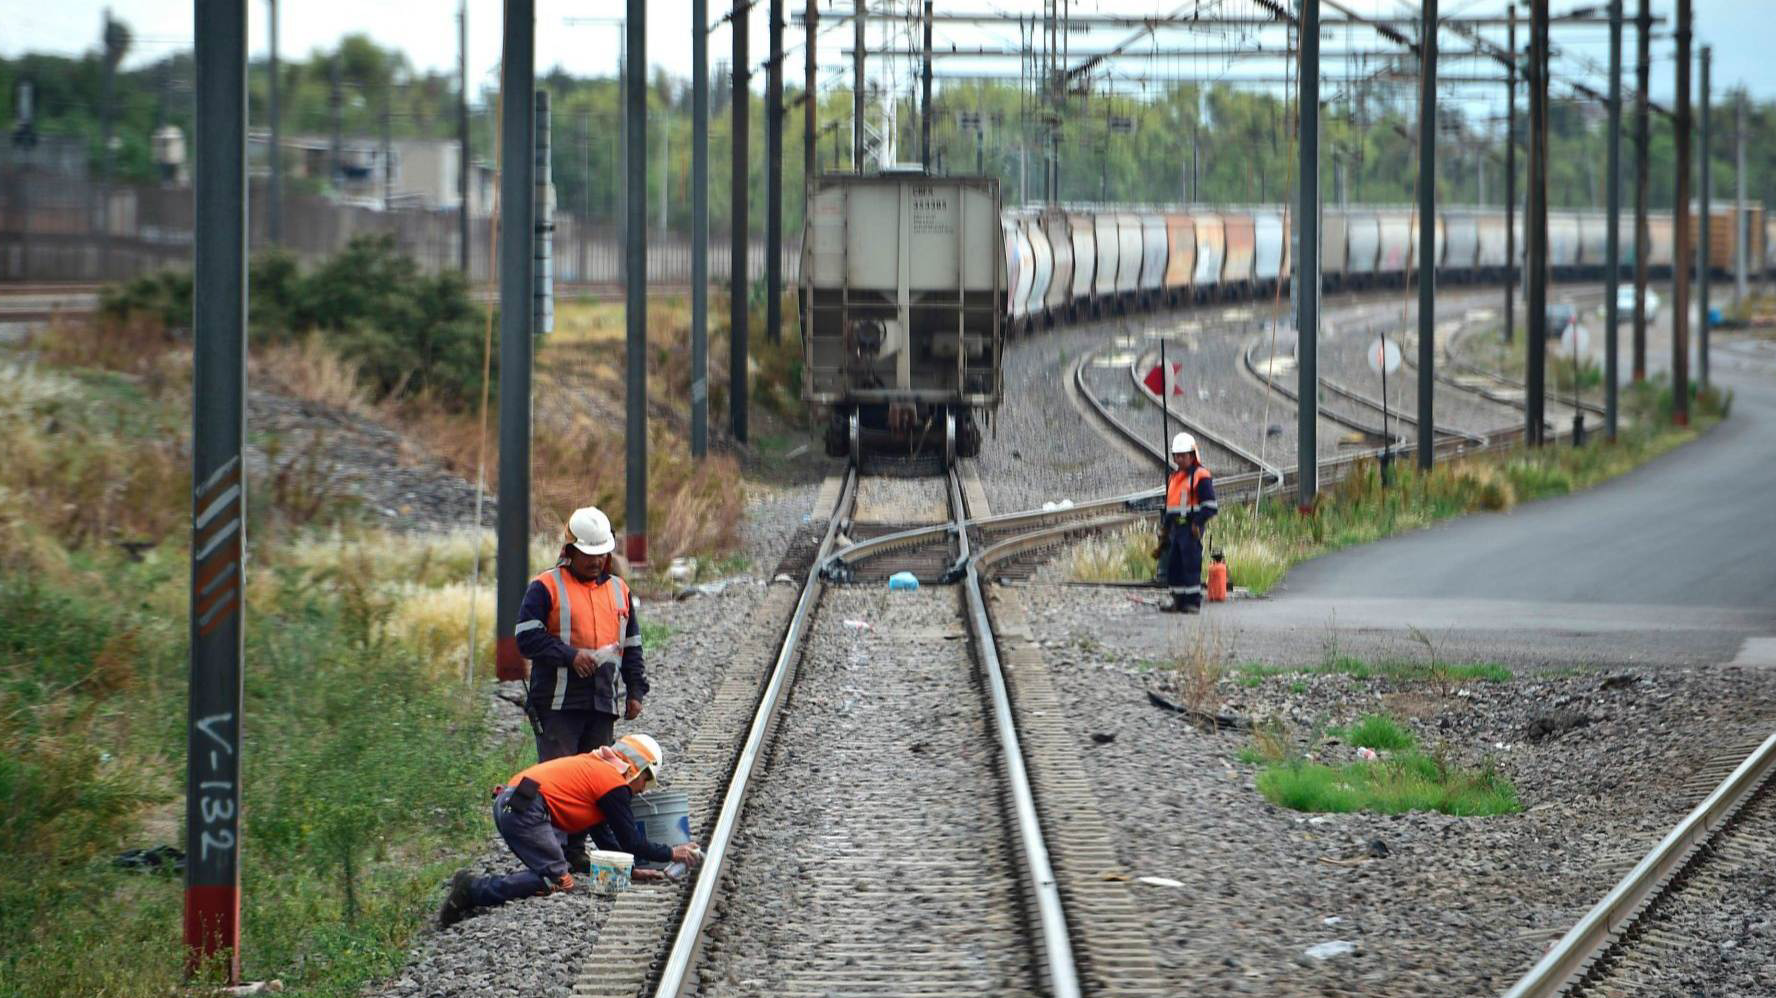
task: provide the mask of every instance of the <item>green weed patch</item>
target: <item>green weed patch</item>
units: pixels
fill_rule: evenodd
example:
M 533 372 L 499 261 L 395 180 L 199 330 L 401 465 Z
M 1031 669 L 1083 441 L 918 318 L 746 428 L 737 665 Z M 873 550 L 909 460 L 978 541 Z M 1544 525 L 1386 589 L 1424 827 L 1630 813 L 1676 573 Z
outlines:
M 1452 765 L 1441 752 L 1428 754 L 1420 749 L 1409 727 L 1387 715 L 1371 714 L 1345 728 L 1328 731 L 1351 744 L 1376 751 L 1380 758 L 1333 766 L 1293 754 L 1285 731 L 1264 729 L 1255 733 L 1254 742 L 1237 753 L 1241 762 L 1264 766 L 1256 780 L 1257 790 L 1271 803 L 1297 811 L 1342 813 L 1367 812 L 1390 814 L 1425 811 L 1461 816 L 1487 816 L 1511 813 L 1521 810 L 1514 787 L 1488 761 L 1476 769 Z

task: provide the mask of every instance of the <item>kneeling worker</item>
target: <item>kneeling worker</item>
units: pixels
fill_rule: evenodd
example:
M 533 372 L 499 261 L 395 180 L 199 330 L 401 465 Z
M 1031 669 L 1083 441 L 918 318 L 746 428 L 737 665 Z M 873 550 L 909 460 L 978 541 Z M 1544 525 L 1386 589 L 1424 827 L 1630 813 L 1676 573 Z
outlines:
M 1200 613 L 1203 592 L 1202 579 L 1203 535 L 1208 521 L 1219 512 L 1210 471 L 1198 459 L 1194 438 L 1188 433 L 1180 432 L 1173 439 L 1171 450 L 1176 471 L 1169 478 L 1163 522 L 1167 529 L 1167 581 L 1173 598 L 1171 612 Z
M 696 863 L 698 855 L 691 843 L 670 847 L 649 842 L 634 820 L 631 800 L 656 782 L 663 756 L 656 740 L 644 734 L 628 734 L 609 747 L 538 763 L 513 776 L 508 786 L 498 789 L 493 804 L 494 823 L 509 847 L 526 868 L 503 876 L 475 878 L 466 870 L 457 871 L 438 917 L 440 927 L 452 926 L 474 908 L 497 905 L 516 898 L 572 889 L 573 880 L 563 848 L 569 836 L 590 834 L 599 847 L 631 853 L 640 861 Z

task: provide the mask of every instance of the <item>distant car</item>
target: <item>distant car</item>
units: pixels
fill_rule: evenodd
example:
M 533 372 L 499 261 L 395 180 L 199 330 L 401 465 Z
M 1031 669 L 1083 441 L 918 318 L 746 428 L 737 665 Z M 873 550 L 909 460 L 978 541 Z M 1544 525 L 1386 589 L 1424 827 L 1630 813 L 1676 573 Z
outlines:
M 1619 320 L 1631 320 L 1634 306 L 1634 288 L 1632 283 L 1618 286 L 1616 306 Z M 1661 301 L 1652 289 L 1648 288 L 1645 294 L 1645 302 L 1646 318 L 1651 319 L 1656 316 Z
M 1575 307 L 1568 304 L 1550 304 L 1547 309 L 1547 319 L 1546 338 L 1551 340 L 1558 339 L 1564 334 L 1567 328 L 1576 322 L 1577 314 Z

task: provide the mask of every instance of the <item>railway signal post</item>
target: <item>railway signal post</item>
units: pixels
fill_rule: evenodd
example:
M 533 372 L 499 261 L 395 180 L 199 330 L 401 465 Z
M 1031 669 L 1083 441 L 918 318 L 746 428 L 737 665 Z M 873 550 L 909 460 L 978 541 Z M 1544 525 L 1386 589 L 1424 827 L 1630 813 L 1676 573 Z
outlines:
M 625 555 L 633 566 L 647 563 L 647 312 L 646 305 L 647 263 L 646 197 L 647 189 L 647 113 L 646 0 L 628 0 L 627 18 L 625 114 L 628 124 L 627 177 L 625 308 L 626 318 L 626 460 Z
M 228 984 L 239 983 L 241 739 L 246 480 L 242 450 L 245 432 L 247 308 L 246 0 L 195 0 L 195 67 L 196 71 L 193 428 L 190 642 L 186 798 L 186 889 L 183 932 L 189 972 L 224 960 Z
M 1605 417 L 1607 438 L 1614 442 L 1618 429 L 1619 319 L 1618 291 L 1620 280 L 1620 200 L 1621 55 L 1622 0 L 1610 0 L 1609 71 L 1607 145 L 1607 182 L 1605 328 Z
M 1419 232 L 1418 263 L 1419 301 L 1418 328 L 1418 419 L 1417 464 L 1422 469 L 1431 469 L 1434 458 L 1434 437 L 1433 414 L 1435 342 L 1436 204 L 1435 140 L 1437 124 L 1436 105 L 1437 41 L 1437 0 L 1421 1 L 1418 212 Z
M 534 108 L 535 92 L 534 59 L 535 0 L 504 0 L 501 102 L 501 155 L 499 253 L 500 300 L 510 305 L 500 309 L 499 429 L 498 508 L 496 578 L 496 665 L 500 679 L 522 679 L 524 664 L 513 637 L 520 605 L 529 580 L 530 476 L 532 413 L 533 309 L 526 307 L 533 289 L 535 205 Z
M 1710 237 L 1712 209 L 1711 200 L 1710 119 L 1710 82 L 1711 47 L 1704 45 L 1700 51 L 1700 91 L 1699 182 L 1699 236 L 1697 244 L 1697 292 L 1699 323 L 1698 332 L 1698 373 L 1701 386 L 1705 389 L 1709 385 L 1710 281 L 1712 267 Z
M 1676 83 L 1674 238 L 1672 324 L 1672 358 L 1673 424 L 1686 427 L 1689 421 L 1688 332 L 1690 297 L 1690 269 L 1693 264 L 1692 237 L 1689 230 L 1691 151 L 1690 67 L 1691 51 L 1691 0 L 1678 0 L 1675 36 L 1677 50 Z
M 707 353 L 708 217 L 708 0 L 692 0 L 692 58 L 693 70 L 692 93 L 693 111 L 691 309 L 691 449 L 694 457 L 704 457 L 707 450 L 708 366 Z
M 1299 157 L 1297 222 L 1300 234 L 1298 246 L 1300 261 L 1295 275 L 1298 393 L 1298 510 L 1312 511 L 1317 491 L 1317 450 L 1318 400 L 1317 353 L 1321 276 L 1319 135 L 1320 113 L 1319 86 L 1320 0 L 1302 0 L 1299 13 L 1301 70 L 1298 75 Z
M 749 112 L 748 15 L 753 0 L 736 0 L 730 21 L 732 37 L 732 139 L 730 216 L 731 238 L 730 269 L 730 428 L 736 442 L 745 443 L 747 439 L 747 392 L 748 314 L 747 310 L 749 161 L 748 138 Z
M 1526 229 L 1527 245 L 1526 274 L 1527 335 L 1525 344 L 1527 379 L 1525 445 L 1537 448 L 1544 442 L 1544 430 L 1548 263 L 1547 220 L 1547 182 L 1548 0 L 1531 0 L 1531 50 L 1529 74 L 1530 121 L 1530 148 Z

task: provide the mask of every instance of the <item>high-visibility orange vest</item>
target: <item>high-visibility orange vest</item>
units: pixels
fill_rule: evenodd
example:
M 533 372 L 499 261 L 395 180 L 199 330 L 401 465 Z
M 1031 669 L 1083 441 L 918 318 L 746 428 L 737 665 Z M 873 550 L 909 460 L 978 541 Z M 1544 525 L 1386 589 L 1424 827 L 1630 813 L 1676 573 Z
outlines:
M 581 582 L 559 566 L 537 577 L 550 594 L 552 606 L 544 626 L 573 648 L 592 650 L 600 665 L 620 663 L 625 642 L 630 612 L 630 598 L 628 588 L 622 579 L 613 574 L 607 575 L 603 582 Z M 561 677 L 562 689 L 565 689 L 565 677 Z
M 1198 493 L 1201 482 L 1212 477 L 1207 468 L 1199 463 L 1189 472 L 1175 471 L 1169 479 L 1165 512 L 1169 514 L 1176 514 L 1183 518 L 1199 508 Z
M 565 831 L 575 833 L 603 823 L 605 819 L 597 803 L 609 791 L 628 784 L 619 768 L 593 753 L 566 756 L 536 764 L 514 775 L 507 786 L 516 786 L 526 778 L 535 780 L 554 824 Z

